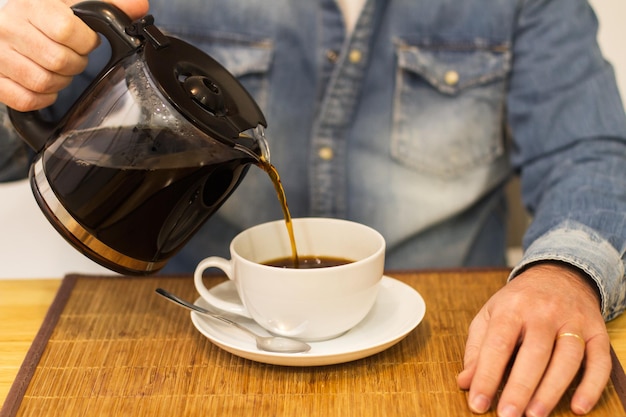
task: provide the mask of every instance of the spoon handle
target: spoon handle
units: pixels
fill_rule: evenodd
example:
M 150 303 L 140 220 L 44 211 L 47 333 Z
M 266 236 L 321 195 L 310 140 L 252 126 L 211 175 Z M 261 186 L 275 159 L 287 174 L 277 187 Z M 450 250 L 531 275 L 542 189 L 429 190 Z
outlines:
M 171 293 L 161 288 L 157 288 L 155 291 L 160 295 L 172 302 L 187 309 L 208 317 L 221 321 L 226 324 L 234 326 L 243 331 L 254 337 L 258 336 L 252 331 L 236 322 L 229 319 L 219 314 L 214 313 L 201 307 L 186 301 Z

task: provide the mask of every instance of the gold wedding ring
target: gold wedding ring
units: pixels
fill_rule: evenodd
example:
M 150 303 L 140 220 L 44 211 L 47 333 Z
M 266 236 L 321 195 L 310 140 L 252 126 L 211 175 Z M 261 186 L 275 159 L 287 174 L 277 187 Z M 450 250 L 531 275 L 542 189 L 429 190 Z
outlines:
M 556 339 L 558 339 L 557 340 L 563 337 L 572 337 L 576 339 L 582 344 L 583 348 L 585 348 L 586 344 L 585 340 L 579 335 L 575 333 L 570 332 L 566 332 L 559 334 Z

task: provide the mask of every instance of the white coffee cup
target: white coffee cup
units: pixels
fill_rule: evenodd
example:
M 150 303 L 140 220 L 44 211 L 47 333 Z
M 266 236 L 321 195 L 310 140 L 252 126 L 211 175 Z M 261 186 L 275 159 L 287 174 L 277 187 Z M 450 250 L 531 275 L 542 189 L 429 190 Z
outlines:
M 292 252 L 285 221 L 280 220 L 258 225 L 243 231 L 233 239 L 230 245 L 231 260 L 218 257 L 209 257 L 199 263 L 194 274 L 195 286 L 202 297 L 210 304 L 219 309 L 254 319 L 258 324 L 274 334 L 310 341 L 325 340 L 339 336 L 358 324 L 367 314 L 375 302 L 384 268 L 385 241 L 382 235 L 366 225 L 344 220 L 327 218 L 293 218 L 293 226 L 299 257 L 314 255 L 348 259 L 352 262 L 343 265 L 309 269 L 281 268 L 262 264 L 268 261 L 291 256 Z M 203 280 L 203 272 L 209 268 L 219 268 L 234 282 L 241 302 L 219 298 L 206 287 Z

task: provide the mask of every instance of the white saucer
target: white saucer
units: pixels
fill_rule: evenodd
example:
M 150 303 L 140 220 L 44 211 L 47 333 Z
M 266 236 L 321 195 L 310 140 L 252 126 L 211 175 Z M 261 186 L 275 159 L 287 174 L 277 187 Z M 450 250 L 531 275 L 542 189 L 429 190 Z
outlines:
M 363 358 L 382 351 L 400 341 L 421 322 L 425 313 L 425 303 L 420 294 L 411 287 L 395 279 L 385 276 L 382 280 L 377 300 L 369 314 L 355 327 L 340 337 L 326 341 L 310 343 L 312 348 L 309 352 L 300 354 L 275 353 L 258 350 L 253 339 L 240 330 L 192 312 L 191 319 L 198 331 L 224 350 L 241 357 L 263 363 L 290 366 L 317 366 L 341 363 Z M 237 297 L 233 282 L 227 281 L 214 287 L 211 291 L 220 292 L 220 298 L 229 293 L 233 297 Z M 268 336 L 269 333 L 251 320 L 237 318 L 237 320 L 259 334 Z M 195 304 L 205 307 L 209 305 L 200 297 Z

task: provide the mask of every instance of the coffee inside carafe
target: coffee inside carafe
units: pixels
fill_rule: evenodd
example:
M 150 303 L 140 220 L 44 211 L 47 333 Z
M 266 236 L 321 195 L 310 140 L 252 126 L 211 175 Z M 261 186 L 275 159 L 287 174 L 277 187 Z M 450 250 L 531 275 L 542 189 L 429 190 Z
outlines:
M 200 152 L 197 143 L 190 143 L 186 149 L 186 141 L 181 139 L 180 132 L 173 132 L 167 128 L 159 129 L 119 127 L 79 131 L 68 134 L 66 138 L 53 144 L 43 158 L 47 178 L 54 183 L 57 196 L 72 217 L 81 219 L 81 226 L 102 244 L 131 258 L 157 264 L 164 262 L 184 245 L 201 224 L 217 210 L 230 194 L 252 161 L 248 155 L 230 147 L 220 146 L 208 146 Z M 108 253 L 106 257 L 116 256 Z

